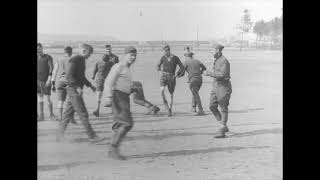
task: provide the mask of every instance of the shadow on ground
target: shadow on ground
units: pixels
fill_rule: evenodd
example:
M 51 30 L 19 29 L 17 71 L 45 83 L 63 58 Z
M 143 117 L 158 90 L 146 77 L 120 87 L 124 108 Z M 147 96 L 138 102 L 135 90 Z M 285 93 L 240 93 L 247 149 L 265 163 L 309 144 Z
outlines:
M 216 152 L 221 152 L 226 151 L 231 152 L 236 150 L 249 149 L 253 149 L 270 148 L 269 146 L 265 146 L 247 147 L 233 146 L 229 146 L 231 147 L 219 147 L 204 149 L 184 150 L 172 151 L 166 152 L 152 153 L 148 154 L 136 155 L 127 156 L 128 159 L 147 158 L 168 157 L 177 156 L 184 156 L 189 155 L 200 154 Z M 89 164 L 93 164 L 98 163 L 95 161 L 89 161 L 85 162 L 76 162 L 60 164 L 46 165 L 38 165 L 38 171 L 50 171 L 65 168 L 72 168 L 80 165 Z

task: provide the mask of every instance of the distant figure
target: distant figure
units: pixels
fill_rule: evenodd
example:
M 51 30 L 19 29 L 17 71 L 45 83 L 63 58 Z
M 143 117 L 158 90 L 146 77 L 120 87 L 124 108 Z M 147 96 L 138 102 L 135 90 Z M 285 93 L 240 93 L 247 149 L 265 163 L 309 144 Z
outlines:
M 114 132 L 111 141 L 111 146 L 108 153 L 110 158 L 118 160 L 125 160 L 125 157 L 119 153 L 119 146 L 121 142 L 125 136 L 132 128 L 134 124 L 130 108 L 130 96 L 132 85 L 131 65 L 136 61 L 137 51 L 135 47 L 130 46 L 130 47 L 125 48 L 125 55 L 118 64 L 114 65 L 111 70 L 105 82 L 105 107 L 112 107 L 112 110 L 114 121 L 112 128 L 113 132 Z
M 80 116 L 80 120 L 85 129 L 90 141 L 95 142 L 100 140 L 91 126 L 88 117 L 89 117 L 82 94 L 84 84 L 85 85 L 91 88 L 92 91 L 95 92 L 96 88 L 89 82 L 85 76 L 85 60 L 89 58 L 93 52 L 93 47 L 87 44 L 82 44 L 80 48 L 80 54 L 72 57 L 68 61 L 66 70 L 67 94 L 66 107 L 63 114 L 63 119 L 59 123 L 59 128 L 58 133 L 57 140 L 60 141 L 64 139 L 64 134 L 68 124 L 73 117 L 75 112 Z
M 157 65 L 157 70 L 161 73 L 160 82 L 160 92 L 163 99 L 163 102 L 165 107 L 168 111 L 168 117 L 172 116 L 173 96 L 176 84 L 176 77 L 182 77 L 184 74 L 184 69 L 183 65 L 178 57 L 174 55 L 170 52 L 170 48 L 167 44 L 163 49 L 164 54 L 161 58 Z M 168 90 L 170 94 L 170 98 L 171 102 L 169 107 L 164 92 L 166 85 L 168 88 Z M 179 70 L 176 76 L 176 69 L 177 65 L 179 66 Z M 162 65 L 162 70 L 161 68 Z
M 228 127 L 227 126 L 229 101 L 231 96 L 232 90 L 230 79 L 230 65 L 228 60 L 223 56 L 222 51 L 224 47 L 225 46 L 219 45 L 217 45 L 214 49 L 214 51 L 211 51 L 214 56 L 215 60 L 214 63 L 213 72 L 211 71 L 206 71 L 205 70 L 204 75 L 213 77 L 213 81 L 212 90 L 210 96 L 210 109 L 217 120 L 221 123 L 221 127 L 218 132 L 218 135 L 215 136 L 215 138 L 223 138 L 225 137 L 225 133 L 229 131 Z M 220 106 L 221 112 L 218 109 L 218 105 Z
M 53 92 L 57 92 L 58 106 L 57 104 L 59 111 L 60 121 L 62 121 L 63 115 L 63 106 L 66 99 L 67 94 L 66 85 L 67 87 L 66 73 L 66 69 L 68 61 L 71 58 L 72 54 L 72 47 L 68 46 L 64 49 L 64 53 L 65 53 L 63 58 L 57 60 L 54 66 L 52 77 L 51 81 L 52 87 Z M 73 117 L 71 120 L 71 123 L 77 124 Z
M 188 73 L 188 79 L 189 87 L 192 93 L 192 112 L 196 112 L 196 108 L 198 105 L 199 111 L 197 115 L 202 115 L 206 114 L 204 113 L 199 94 L 199 91 L 202 85 L 202 74 L 206 69 L 202 62 L 196 59 L 193 59 L 193 54 L 192 52 L 188 52 L 183 55 L 185 56 L 186 60 L 184 64 L 185 71 Z
M 106 53 L 102 58 L 101 60 L 96 63 L 93 73 L 92 80 L 96 79 L 95 80 L 96 85 L 97 103 L 97 107 L 95 111 L 92 113 L 97 117 L 99 117 L 99 111 L 101 102 L 102 94 L 102 93 L 104 89 L 104 84 L 105 80 L 109 73 L 113 65 L 119 62 L 119 60 L 118 56 L 114 55 L 112 52 L 112 50 L 111 45 L 106 45 Z
M 50 119 L 52 120 L 56 120 L 56 117 L 53 112 L 53 105 L 51 99 L 51 80 L 53 68 L 53 60 L 51 56 L 47 54 L 43 53 L 43 48 L 41 43 L 38 43 L 37 46 L 37 92 L 39 107 L 40 114 L 38 117 L 38 121 L 44 121 L 44 103 L 43 96 L 46 96 L 47 98 L 48 107 L 50 115 Z

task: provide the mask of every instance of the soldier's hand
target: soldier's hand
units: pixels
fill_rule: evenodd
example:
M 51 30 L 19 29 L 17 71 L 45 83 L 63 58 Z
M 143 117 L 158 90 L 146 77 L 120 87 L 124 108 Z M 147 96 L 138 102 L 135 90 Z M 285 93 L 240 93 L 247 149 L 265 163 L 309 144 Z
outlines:
M 104 107 L 111 107 L 112 105 L 112 97 L 107 97 L 104 104 Z

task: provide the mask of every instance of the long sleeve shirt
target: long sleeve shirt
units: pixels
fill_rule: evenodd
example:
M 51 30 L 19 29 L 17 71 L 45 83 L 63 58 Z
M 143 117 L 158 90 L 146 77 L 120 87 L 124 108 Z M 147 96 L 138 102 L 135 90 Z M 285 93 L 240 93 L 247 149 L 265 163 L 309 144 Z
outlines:
M 52 75 L 53 67 L 53 60 L 51 56 L 47 54 L 40 55 L 38 55 L 37 64 L 37 79 L 43 81 L 47 81 L 48 77 Z
M 109 73 L 113 65 L 119 62 L 119 60 L 117 56 L 112 54 L 109 57 L 108 61 L 105 54 L 102 59 L 103 60 L 101 60 L 97 62 L 94 68 L 93 75 L 96 79 L 105 79 Z
M 104 86 L 105 88 L 104 92 L 106 97 L 111 97 L 113 93 L 113 90 L 116 90 L 129 94 L 131 93 L 132 80 L 132 76 L 130 68 L 126 65 L 122 63 L 117 63 L 112 67 L 110 72 L 106 79 Z
M 68 60 L 66 71 L 66 75 L 67 85 L 70 86 L 78 87 L 82 88 L 85 84 L 88 87 L 92 86 L 91 85 L 91 84 L 87 79 L 85 76 L 85 70 L 86 66 L 85 64 L 85 60 L 82 56 L 78 55 L 74 56 Z
M 214 63 L 213 72 L 209 71 L 207 71 L 208 75 L 212 77 L 216 80 L 218 81 L 221 80 L 229 80 L 231 78 L 230 75 L 230 64 L 228 60 L 222 55 L 220 57 L 216 59 Z
M 189 80 L 192 78 L 202 78 L 202 76 L 201 76 L 204 70 L 205 72 L 206 68 L 202 62 L 196 59 L 189 59 L 191 60 L 186 60 L 184 64 L 184 67 L 187 72 L 188 72 L 188 76 Z
M 177 65 L 179 66 L 179 71 L 177 73 L 178 75 L 182 75 L 184 72 L 184 67 L 180 60 L 177 56 L 173 55 L 169 56 L 171 57 L 163 56 L 157 64 L 157 70 L 160 71 L 162 65 L 162 71 L 165 72 L 170 73 L 174 75 L 175 75 L 175 73 Z

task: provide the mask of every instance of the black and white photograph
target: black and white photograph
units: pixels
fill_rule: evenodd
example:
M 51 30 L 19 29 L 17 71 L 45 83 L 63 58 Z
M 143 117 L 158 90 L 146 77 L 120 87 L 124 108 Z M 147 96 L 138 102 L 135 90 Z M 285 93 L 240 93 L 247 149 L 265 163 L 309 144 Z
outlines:
M 37 162 L 37 176 L 39 180 L 283 180 L 283 4 L 282 0 L 100 0 L 37 0 L 37 101 Z

